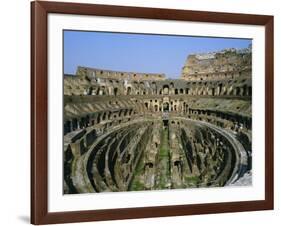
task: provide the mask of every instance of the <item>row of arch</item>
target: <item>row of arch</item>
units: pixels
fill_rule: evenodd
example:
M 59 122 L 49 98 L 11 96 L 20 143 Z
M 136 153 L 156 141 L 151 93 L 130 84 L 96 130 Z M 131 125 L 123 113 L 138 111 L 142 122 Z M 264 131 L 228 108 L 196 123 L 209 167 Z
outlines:
M 248 129 L 246 130 L 251 130 L 252 128 L 252 118 L 250 117 L 240 115 L 236 114 L 224 113 L 226 112 L 212 110 L 194 109 L 189 108 L 186 115 L 193 116 L 194 119 L 200 120 L 210 118 L 208 119 L 215 118 L 219 118 L 219 119 L 228 121 L 232 123 L 238 127 Z M 223 125 L 219 125 L 222 126 L 223 128 Z
M 122 109 L 114 111 L 110 111 L 98 112 L 93 114 L 89 114 L 83 117 L 69 119 L 64 122 L 64 135 L 73 131 L 86 128 L 90 126 L 93 126 L 102 122 L 107 121 L 114 120 L 127 117 L 130 117 L 135 114 L 135 112 L 132 108 L 130 109 Z
M 157 89 L 148 88 L 142 89 L 135 89 L 130 86 L 122 89 L 118 87 L 111 88 L 103 86 L 99 87 L 95 90 L 91 87 L 84 91 L 84 95 L 111 95 L 115 96 L 124 95 L 201 95 L 218 96 L 222 95 L 237 96 L 252 96 L 252 85 L 234 86 L 230 85 L 226 86 L 221 83 L 214 87 L 202 86 L 190 87 L 184 88 L 171 88 L 167 85 L 164 85 L 162 89 L 157 90 Z
M 243 77 L 249 77 L 250 73 L 250 71 L 246 69 L 245 71 L 239 71 L 223 73 L 224 72 L 208 73 L 204 73 L 206 74 L 200 73 L 200 74 L 195 72 L 194 74 L 183 74 L 182 77 L 183 79 L 193 81 L 203 81 L 216 80 L 235 79 Z

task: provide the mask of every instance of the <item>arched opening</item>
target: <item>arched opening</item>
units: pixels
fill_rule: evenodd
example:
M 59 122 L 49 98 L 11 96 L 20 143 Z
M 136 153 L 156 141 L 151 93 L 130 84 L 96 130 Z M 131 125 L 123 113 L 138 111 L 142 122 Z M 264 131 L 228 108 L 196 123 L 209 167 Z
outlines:
M 101 123 L 100 122 L 101 115 L 99 114 L 98 114 L 97 123 Z
M 146 163 L 146 167 L 153 168 L 153 163 L 149 162 L 150 163 Z
M 68 133 L 69 132 L 71 132 L 71 125 L 70 121 L 66 121 L 64 124 L 64 135 Z
M 85 122 L 85 118 L 81 118 L 80 123 L 79 121 L 80 127 L 81 129 L 86 127 Z
M 104 113 L 102 119 L 103 120 L 107 119 L 106 118 L 106 113 Z
M 239 96 L 240 94 L 240 87 L 236 87 L 236 95 Z
M 170 84 L 170 88 L 174 88 L 174 83 L 172 81 Z
M 90 120 L 90 118 L 88 114 L 85 118 L 86 127 L 87 126 L 91 125 L 89 124 Z
M 177 96 L 178 92 L 178 89 L 175 89 L 175 93 Z
M 221 95 L 222 89 L 222 84 L 219 84 L 218 89 L 218 95 Z
M 185 110 L 186 114 L 188 111 L 188 105 L 186 103 Z
M 158 110 L 158 105 L 155 105 L 154 108 L 155 112 L 159 111 Z
M 252 87 L 250 85 L 248 88 L 248 95 L 251 96 L 252 96 Z
M 247 96 L 247 94 L 248 90 L 246 85 L 244 85 L 243 88 L 243 95 L 242 93 L 243 96 Z
M 145 103 L 145 106 L 148 110 L 148 103 Z
M 169 112 L 169 103 L 167 102 L 166 101 L 163 105 L 163 111 L 165 112 Z
M 118 93 L 118 88 L 114 88 L 114 95 L 116 96 Z
M 106 95 L 106 90 L 105 86 L 102 86 L 101 89 L 101 93 L 102 91 L 101 95 Z
M 92 95 L 93 89 L 92 87 L 89 87 L 88 92 L 87 94 L 90 95 Z
M 180 89 L 180 94 L 183 94 L 183 89 Z
M 177 160 L 174 162 L 174 166 L 180 167 L 178 166 L 180 166 L 180 162 L 181 161 Z
M 186 94 L 189 94 L 189 88 L 186 88 L 185 91 Z
M 212 96 L 216 95 L 215 94 L 215 88 L 212 88 Z
M 73 131 L 74 130 L 76 130 L 78 126 L 78 124 L 77 119 L 73 119 L 72 124 Z
M 140 88 L 144 88 L 144 83 L 142 82 L 140 82 Z
M 163 88 L 163 93 L 164 95 L 168 95 L 169 93 L 169 86 L 168 85 L 164 85 Z
M 112 113 L 110 111 L 108 114 L 108 120 L 112 119 L 111 118 Z
M 128 87 L 127 90 L 127 95 L 131 95 L 131 87 Z

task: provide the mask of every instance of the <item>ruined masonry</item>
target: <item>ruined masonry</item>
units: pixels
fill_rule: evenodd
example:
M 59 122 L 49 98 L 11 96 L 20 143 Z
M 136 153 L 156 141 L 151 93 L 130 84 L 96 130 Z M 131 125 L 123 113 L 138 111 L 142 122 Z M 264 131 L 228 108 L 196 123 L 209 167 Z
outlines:
M 252 116 L 251 112 L 252 80 L 251 46 L 245 49 L 226 49 L 218 52 L 189 55 L 183 67 L 180 79 L 167 79 L 164 74 L 154 74 L 116 71 L 83 67 L 78 67 L 75 75 L 64 74 L 64 193 L 69 194 L 98 192 L 133 191 L 186 188 L 229 186 L 246 186 L 252 184 L 252 147 Z

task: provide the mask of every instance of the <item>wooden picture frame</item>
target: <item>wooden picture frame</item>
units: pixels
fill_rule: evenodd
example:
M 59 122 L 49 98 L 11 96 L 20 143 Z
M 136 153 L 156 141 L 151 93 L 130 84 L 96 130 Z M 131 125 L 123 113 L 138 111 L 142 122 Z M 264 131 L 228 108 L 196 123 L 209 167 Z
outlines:
M 43 224 L 77 222 L 108 220 L 156 217 L 231 212 L 244 211 L 267 210 L 273 209 L 273 203 L 274 199 L 273 192 L 273 81 L 273 16 L 240 14 L 166 9 L 100 5 L 54 2 L 36 1 L 31 3 L 31 224 Z M 261 25 L 265 27 L 265 122 L 265 200 L 198 204 L 180 205 L 153 207 L 122 208 L 118 209 L 95 210 L 62 212 L 48 212 L 48 84 L 48 63 L 47 48 L 48 34 L 47 30 L 48 24 L 48 14 L 51 13 L 112 17 L 135 18 L 156 19 L 176 21 L 188 21 L 233 24 L 252 25 Z

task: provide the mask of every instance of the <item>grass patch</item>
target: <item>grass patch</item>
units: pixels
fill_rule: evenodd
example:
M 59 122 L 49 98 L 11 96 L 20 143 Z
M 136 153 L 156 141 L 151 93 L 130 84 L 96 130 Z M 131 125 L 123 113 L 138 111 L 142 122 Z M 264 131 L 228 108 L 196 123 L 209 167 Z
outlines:
M 198 176 L 192 176 L 190 177 L 186 177 L 185 180 L 186 181 L 188 185 L 195 186 L 200 182 L 200 180 Z
M 167 183 L 169 182 L 170 173 L 169 158 L 170 158 L 169 153 L 169 148 L 168 139 L 169 139 L 168 135 L 168 131 L 167 129 L 163 129 L 161 133 L 161 145 L 159 151 L 159 167 L 160 169 L 159 182 L 157 186 L 158 189 L 164 189 L 167 187 Z
M 141 181 L 140 183 L 140 180 L 134 180 L 131 185 L 130 190 L 133 191 L 140 191 L 144 190 L 144 185 Z
M 134 172 L 133 178 L 129 189 L 131 191 L 139 191 L 144 190 L 144 184 L 145 183 L 141 182 L 141 176 L 143 175 L 144 171 L 144 160 L 143 153 L 140 159 Z

